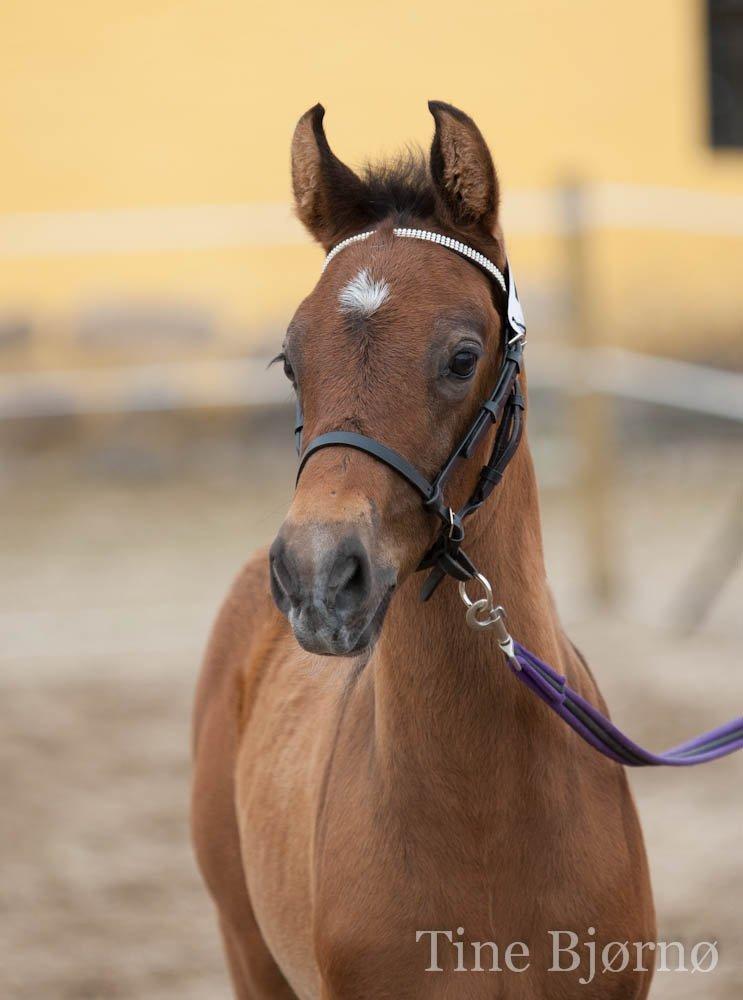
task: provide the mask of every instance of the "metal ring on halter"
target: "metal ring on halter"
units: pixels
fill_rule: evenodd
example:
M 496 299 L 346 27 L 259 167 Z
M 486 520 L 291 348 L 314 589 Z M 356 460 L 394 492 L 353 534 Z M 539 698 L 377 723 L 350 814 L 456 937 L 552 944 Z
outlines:
M 482 587 L 485 593 L 485 597 L 473 602 L 469 597 L 466 589 L 467 581 L 460 581 L 459 586 L 459 593 L 463 602 L 468 609 L 472 607 L 476 604 L 483 606 L 481 602 L 485 601 L 489 609 L 493 609 L 493 594 L 491 584 L 483 574 L 477 573 L 474 578 Z
M 482 587 L 485 592 L 485 596 L 473 602 L 466 591 L 466 584 L 463 580 L 459 585 L 459 592 L 462 599 L 467 608 L 466 621 L 469 627 L 473 629 L 486 629 L 497 623 L 504 613 L 500 606 L 495 607 L 493 603 L 493 596 L 491 584 L 483 574 L 479 573 L 474 578 Z

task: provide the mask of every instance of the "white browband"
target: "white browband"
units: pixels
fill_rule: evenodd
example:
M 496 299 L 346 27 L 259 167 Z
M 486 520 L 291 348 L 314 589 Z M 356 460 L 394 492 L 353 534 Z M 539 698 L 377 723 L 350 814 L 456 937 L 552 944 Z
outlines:
M 425 241 L 441 245 L 461 255 L 476 264 L 494 278 L 501 288 L 507 294 L 507 285 L 503 274 L 490 260 L 477 250 L 453 238 L 431 231 L 408 228 L 394 228 L 392 231 L 395 236 Z M 323 272 L 335 256 L 346 247 L 365 240 L 372 236 L 377 231 L 370 231 L 357 234 L 346 239 L 337 244 L 327 255 L 323 267 Z

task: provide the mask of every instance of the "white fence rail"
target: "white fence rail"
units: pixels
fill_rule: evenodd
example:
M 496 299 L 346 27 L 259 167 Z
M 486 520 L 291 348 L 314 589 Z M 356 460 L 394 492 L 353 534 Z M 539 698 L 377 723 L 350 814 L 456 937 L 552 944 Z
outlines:
M 306 243 L 307 236 L 286 202 L 155 206 L 128 209 L 0 214 L 0 258 L 19 258 L 292 245 Z M 567 217 L 562 203 L 553 190 L 518 189 L 505 193 L 503 210 L 505 231 L 511 234 L 567 234 L 576 223 L 585 229 L 656 230 L 731 236 L 743 236 L 743 195 L 691 189 L 619 184 L 582 184 L 580 218 Z
M 291 395 L 280 368 L 267 368 L 267 359 L 248 358 L 244 359 L 168 363 L 93 369 L 28 372 L 0 375 L 0 420 L 93 414 L 170 411 L 193 409 L 262 406 L 289 403 Z M 661 405 L 743 423 L 743 374 L 612 348 L 597 348 L 584 352 L 565 347 L 559 349 L 535 348 L 528 354 L 528 380 L 531 387 L 557 389 L 571 395 L 594 393 Z

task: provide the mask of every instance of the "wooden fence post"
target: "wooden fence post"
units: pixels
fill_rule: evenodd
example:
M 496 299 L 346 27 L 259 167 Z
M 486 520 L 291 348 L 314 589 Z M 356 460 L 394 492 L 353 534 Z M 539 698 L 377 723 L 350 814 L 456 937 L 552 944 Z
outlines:
M 566 261 L 569 304 L 567 326 L 568 341 L 575 354 L 577 362 L 571 394 L 571 423 L 578 449 L 578 507 L 584 531 L 590 590 L 595 600 L 605 606 L 612 603 L 616 595 L 616 555 L 613 544 L 615 528 L 612 507 L 612 471 L 616 460 L 611 403 L 607 397 L 593 391 L 587 381 L 587 367 L 592 361 L 592 353 L 603 341 L 595 275 L 596 262 L 593 254 L 589 199 L 585 184 L 574 180 L 565 184 L 561 191 L 565 229 Z

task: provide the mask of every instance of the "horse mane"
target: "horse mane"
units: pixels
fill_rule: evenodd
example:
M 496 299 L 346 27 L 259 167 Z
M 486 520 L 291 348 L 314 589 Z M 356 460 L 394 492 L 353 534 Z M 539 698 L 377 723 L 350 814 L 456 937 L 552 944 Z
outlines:
M 498 234 L 486 234 L 477 227 L 454 227 L 436 193 L 427 157 L 419 147 L 410 146 L 391 160 L 366 163 L 362 168 L 360 178 L 363 185 L 364 213 L 369 224 L 391 221 L 393 225 L 408 226 L 418 225 L 443 227 L 455 233 L 502 267 L 504 263 L 502 237 Z
M 436 198 L 433 183 L 425 156 L 420 148 L 410 147 L 390 161 L 366 163 L 362 170 L 362 180 L 366 189 L 365 196 L 373 221 L 391 220 L 395 223 L 407 224 L 417 220 L 433 219 L 436 215 Z

